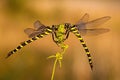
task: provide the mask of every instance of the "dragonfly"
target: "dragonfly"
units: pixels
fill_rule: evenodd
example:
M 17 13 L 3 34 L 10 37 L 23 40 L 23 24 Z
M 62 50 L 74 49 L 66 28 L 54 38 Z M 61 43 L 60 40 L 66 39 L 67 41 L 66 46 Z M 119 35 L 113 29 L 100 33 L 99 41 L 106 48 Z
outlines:
M 107 21 L 111 18 L 110 16 L 106 16 L 99 18 L 98 18 L 94 20 L 89 21 L 89 14 L 87 13 L 83 15 L 79 21 L 75 24 L 66 23 L 57 25 L 47 26 L 43 24 L 38 20 L 34 22 L 34 28 L 26 28 L 24 31 L 28 36 L 30 39 L 26 41 L 23 42 L 13 50 L 8 53 L 6 57 L 7 58 L 11 56 L 11 55 L 15 53 L 19 50 L 23 48 L 25 46 L 34 41 L 44 37 L 45 36 L 49 34 L 53 35 L 52 36 L 53 41 L 59 46 L 60 44 L 64 43 L 65 40 L 68 39 L 70 31 L 72 33 L 78 38 L 82 45 L 85 51 L 88 58 L 89 64 L 92 70 L 93 66 L 91 55 L 89 50 L 85 42 L 82 37 L 82 36 L 89 35 L 96 35 L 108 32 L 110 30 L 106 28 L 100 28 L 96 26 L 99 26 Z

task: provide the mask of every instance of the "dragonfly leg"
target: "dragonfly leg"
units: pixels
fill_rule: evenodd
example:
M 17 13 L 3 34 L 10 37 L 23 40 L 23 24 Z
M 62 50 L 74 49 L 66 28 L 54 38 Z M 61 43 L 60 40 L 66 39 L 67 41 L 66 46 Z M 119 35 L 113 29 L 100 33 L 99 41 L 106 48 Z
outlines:
M 66 34 L 66 38 L 65 36 L 64 40 L 68 39 L 69 35 L 69 31 L 67 30 L 65 34 Z
M 52 38 L 55 43 L 57 43 L 57 41 L 55 39 L 55 35 L 52 31 Z

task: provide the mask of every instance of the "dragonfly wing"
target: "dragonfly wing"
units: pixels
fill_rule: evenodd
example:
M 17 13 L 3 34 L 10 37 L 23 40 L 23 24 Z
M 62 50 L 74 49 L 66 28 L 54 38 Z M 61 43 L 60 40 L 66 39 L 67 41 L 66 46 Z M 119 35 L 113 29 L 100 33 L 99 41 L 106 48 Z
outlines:
M 89 14 L 88 13 L 84 14 L 84 16 L 77 22 L 77 26 L 79 24 L 88 22 L 89 18 Z
M 82 29 L 79 31 L 81 35 L 86 36 L 84 35 L 89 36 L 96 36 L 100 34 L 101 34 L 105 33 L 111 30 L 104 28 L 96 28 L 94 29 Z
M 93 28 L 94 28 L 104 23 L 110 19 L 112 17 L 108 16 L 104 16 L 106 17 L 103 17 L 90 21 L 86 23 L 85 24 L 86 28 L 90 28 L 88 29 Z
M 84 15 L 81 19 L 82 22 L 88 22 L 89 18 L 89 14 L 87 13 L 85 14 Z
M 23 31 L 30 37 L 28 38 L 31 38 L 41 33 L 40 31 L 37 31 L 31 28 L 28 28 Z
M 42 24 L 41 23 L 38 19 L 36 22 L 35 20 L 34 26 L 36 31 L 43 32 L 44 32 L 44 31 L 46 28 L 46 26 Z
M 77 22 L 76 27 L 78 30 L 79 31 L 82 29 L 86 29 L 85 23 L 87 23 L 89 19 L 89 14 L 86 13 L 81 19 Z M 84 34 L 86 33 L 85 31 Z
M 31 28 L 27 28 L 23 31 L 28 35 L 29 35 L 35 32 L 35 30 Z
M 40 31 L 36 31 L 28 36 L 30 37 L 28 38 L 32 38 L 38 35 L 38 34 L 42 34 L 41 33 Z
M 36 22 L 35 20 L 34 27 L 36 30 L 37 30 L 41 28 L 43 26 L 44 26 L 38 19 Z

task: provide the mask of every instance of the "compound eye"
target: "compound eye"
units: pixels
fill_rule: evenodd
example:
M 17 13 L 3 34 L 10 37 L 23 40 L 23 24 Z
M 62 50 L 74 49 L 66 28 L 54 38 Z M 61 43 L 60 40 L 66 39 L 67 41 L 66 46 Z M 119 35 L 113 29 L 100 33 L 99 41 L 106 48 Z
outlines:
M 54 25 L 52 25 L 52 29 L 54 30 L 58 30 L 58 26 Z
M 65 26 L 68 26 L 68 23 L 65 23 Z
M 65 23 L 65 28 L 69 28 L 69 24 L 67 23 Z
M 58 30 L 58 26 L 55 26 L 54 29 L 57 30 Z
M 55 30 L 58 30 L 57 26 L 56 28 L 55 26 Z

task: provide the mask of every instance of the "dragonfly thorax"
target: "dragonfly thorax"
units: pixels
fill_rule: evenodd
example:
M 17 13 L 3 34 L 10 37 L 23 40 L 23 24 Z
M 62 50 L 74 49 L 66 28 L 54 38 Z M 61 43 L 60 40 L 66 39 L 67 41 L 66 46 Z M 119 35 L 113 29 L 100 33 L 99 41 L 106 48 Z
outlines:
M 70 26 L 65 24 L 61 24 L 59 25 L 54 25 L 53 29 L 53 33 L 54 37 L 53 35 L 54 39 L 54 40 L 56 44 L 60 44 L 64 42 L 66 40 L 66 36 L 68 33 L 68 26 Z

